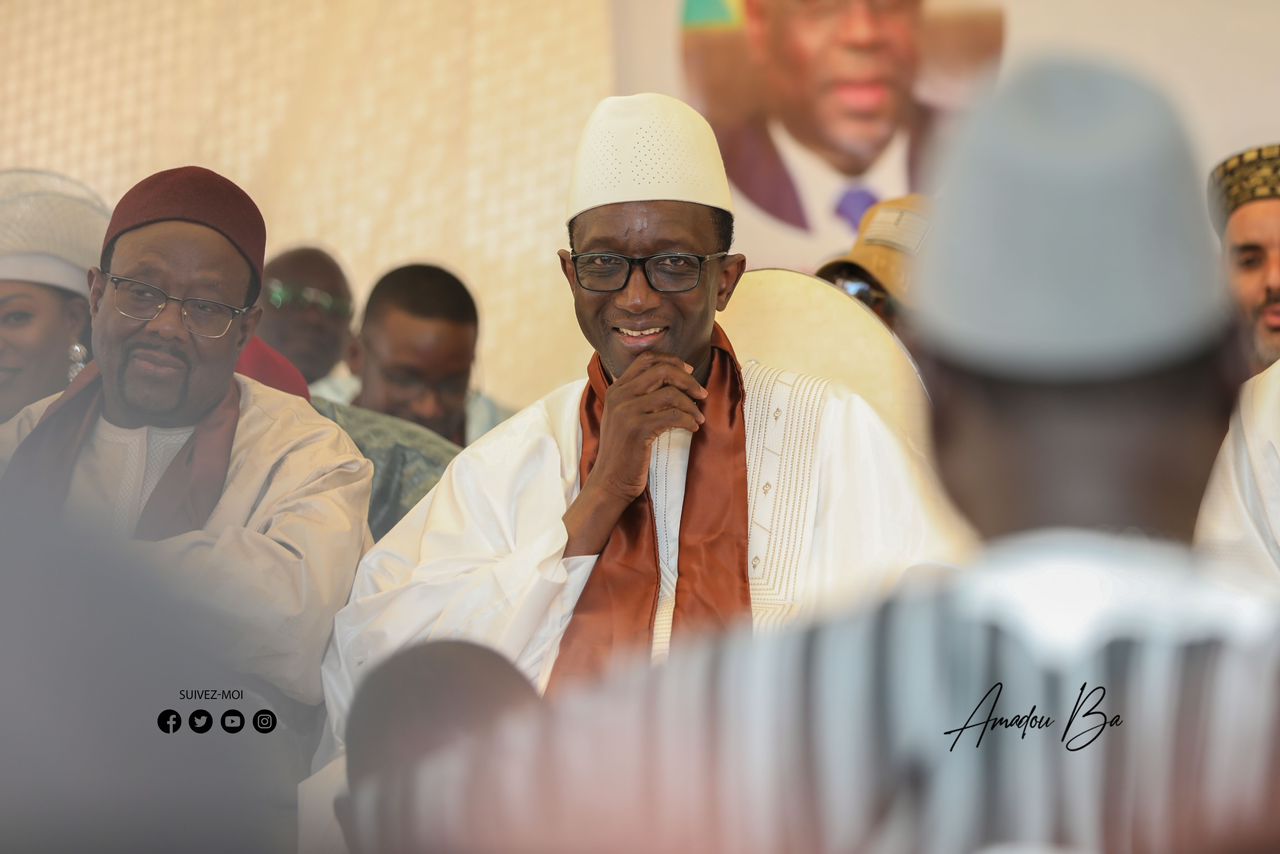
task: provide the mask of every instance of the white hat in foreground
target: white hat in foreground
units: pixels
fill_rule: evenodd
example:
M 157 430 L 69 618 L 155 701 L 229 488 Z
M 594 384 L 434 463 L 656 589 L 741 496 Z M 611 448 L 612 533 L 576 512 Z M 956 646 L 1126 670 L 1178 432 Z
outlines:
M 650 93 L 611 97 L 603 99 L 587 120 L 575 159 L 569 193 L 567 221 L 590 208 L 622 202 L 671 200 L 697 203 L 732 212 L 729 184 L 714 133 L 705 119 L 691 107 L 677 99 L 664 95 Z
M 36 170 L 9 170 L 0 172 L 0 280 L 28 282 L 56 287 L 84 297 L 88 297 L 87 270 L 97 263 L 111 211 L 100 198 L 85 186 L 65 176 Z
M 1198 172 L 1186 133 L 1166 97 L 1134 78 L 1080 61 L 1060 59 L 1035 63 L 1016 73 L 980 106 L 952 141 L 939 178 L 940 194 L 931 231 L 921 256 L 913 328 L 928 350 L 944 360 L 989 376 L 1048 381 L 1106 379 L 1138 374 L 1192 355 L 1226 330 L 1232 316 L 1228 292 L 1220 280 Z

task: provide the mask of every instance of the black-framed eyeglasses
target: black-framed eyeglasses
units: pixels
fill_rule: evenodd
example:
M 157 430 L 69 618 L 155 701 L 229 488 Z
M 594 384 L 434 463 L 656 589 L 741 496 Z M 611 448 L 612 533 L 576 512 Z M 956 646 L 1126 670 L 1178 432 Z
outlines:
M 157 317 L 170 301 L 179 303 L 181 316 L 184 327 L 193 334 L 209 338 L 219 338 L 225 335 L 235 319 L 246 312 L 249 307 L 236 307 L 206 299 L 172 297 L 159 288 L 142 281 L 107 273 L 108 281 L 113 285 L 115 297 L 114 306 L 120 314 L 133 320 L 150 321 Z
M 634 257 L 613 253 L 579 253 L 571 256 L 578 284 L 586 290 L 594 292 L 617 292 L 625 287 L 634 265 L 641 264 L 648 284 L 653 290 L 664 293 L 678 293 L 694 290 L 700 283 L 705 262 L 728 256 L 726 251 L 706 255 L 687 253 L 662 253 L 640 257 Z
M 311 308 L 316 308 L 323 314 L 343 320 L 350 320 L 354 313 L 352 301 L 336 297 L 319 288 L 290 284 L 277 279 L 269 279 L 266 283 L 266 292 L 268 303 L 277 309 L 302 311 Z

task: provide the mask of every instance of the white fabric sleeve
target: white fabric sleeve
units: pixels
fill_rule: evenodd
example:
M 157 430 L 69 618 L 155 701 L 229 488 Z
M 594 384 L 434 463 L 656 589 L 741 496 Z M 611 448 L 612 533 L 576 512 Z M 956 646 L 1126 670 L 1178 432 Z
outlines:
M 810 565 L 822 573 L 824 612 L 885 594 L 914 565 L 950 566 L 966 561 L 976 548 L 976 537 L 945 496 L 929 461 L 900 442 L 870 405 L 855 394 L 840 391 L 828 401 L 819 430 L 820 479 Z
M 229 526 L 216 531 L 196 531 L 157 542 L 129 541 L 124 548 L 169 579 L 186 585 L 183 591 L 209 606 L 226 629 L 232 665 L 268 680 L 294 699 L 313 705 L 321 702 L 320 664 L 331 633 L 333 616 L 347 599 L 357 563 L 369 543 L 367 516 L 373 466 L 352 450 L 337 457 L 326 444 L 325 453 L 296 451 L 278 462 L 266 486 L 267 494 L 250 517 L 248 527 Z
M 1280 547 L 1268 508 L 1269 504 L 1263 488 L 1263 481 L 1278 482 L 1277 476 L 1280 465 L 1273 446 L 1263 448 L 1262 471 L 1254 471 L 1241 408 L 1234 414 L 1224 443 L 1214 466 L 1199 513 L 1195 536 L 1196 546 L 1220 562 L 1232 565 L 1273 582 L 1280 581 Z
M 562 519 L 576 485 L 565 477 L 561 447 L 545 428 L 526 416 L 525 430 L 506 430 L 464 450 L 450 465 L 437 485 L 361 562 L 350 603 L 337 614 L 333 642 L 324 662 L 323 683 L 332 733 L 340 747 L 351 700 L 364 674 L 398 649 L 427 639 L 465 639 L 491 647 L 508 656 L 540 689 L 580 592 L 597 556 L 563 558 L 567 535 Z

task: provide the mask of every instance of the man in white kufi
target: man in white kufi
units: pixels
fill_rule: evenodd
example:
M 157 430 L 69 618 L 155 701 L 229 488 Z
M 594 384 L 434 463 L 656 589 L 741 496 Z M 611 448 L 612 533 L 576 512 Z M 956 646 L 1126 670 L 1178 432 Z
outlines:
M 570 249 L 558 252 L 581 329 L 596 351 L 584 378 L 551 392 L 457 456 L 438 486 L 361 562 L 350 603 L 339 613 L 323 676 L 331 722 L 339 741 L 352 694 L 371 667 L 407 644 L 435 638 L 465 638 L 504 652 L 540 690 L 598 675 L 617 654 L 639 649 L 661 659 L 675 636 L 718 629 L 749 616 L 757 627 L 773 626 L 828 605 L 879 595 L 911 564 L 951 560 L 964 541 L 920 459 L 904 450 L 862 398 L 820 379 L 738 361 L 714 314 L 727 306 L 747 261 L 731 251 L 733 208 L 724 169 L 710 126 L 688 105 L 663 95 L 605 98 L 588 120 L 574 166 L 567 219 Z
M 495 726 L 355 788 L 353 835 L 391 850 L 782 852 L 786 851 L 968 852 L 988 849 L 1157 852 L 1280 851 L 1280 614 L 1272 600 L 1209 575 L 1188 542 L 1241 370 L 1225 288 L 1210 289 L 1214 264 L 1187 137 L 1166 99 L 1136 80 L 1076 62 L 1042 62 L 1014 76 L 957 137 L 917 282 L 916 330 L 934 406 L 934 437 L 943 483 L 988 544 L 971 569 L 902 585 L 885 600 L 803 628 L 676 648 L 664 668 L 620 671 L 601 684 L 509 715 Z

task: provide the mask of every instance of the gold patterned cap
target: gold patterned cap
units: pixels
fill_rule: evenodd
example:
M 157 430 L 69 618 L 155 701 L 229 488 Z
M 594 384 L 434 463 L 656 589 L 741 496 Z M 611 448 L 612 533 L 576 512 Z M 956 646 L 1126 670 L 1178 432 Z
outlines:
M 1252 201 L 1275 198 L 1280 200 L 1280 142 L 1248 149 L 1233 155 L 1222 162 L 1211 172 L 1209 181 L 1210 213 L 1219 234 L 1223 233 L 1227 220 L 1238 208 Z

